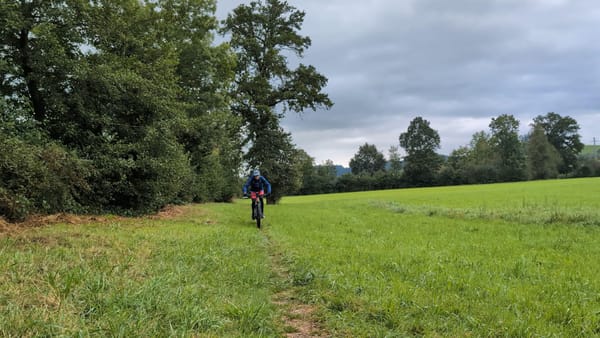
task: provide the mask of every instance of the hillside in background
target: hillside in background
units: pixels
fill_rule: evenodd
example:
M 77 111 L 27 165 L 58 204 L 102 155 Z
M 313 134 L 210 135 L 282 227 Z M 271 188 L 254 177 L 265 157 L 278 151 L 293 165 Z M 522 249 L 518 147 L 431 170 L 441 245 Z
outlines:
M 351 169 L 343 166 L 341 165 L 335 165 L 336 173 L 336 174 L 338 177 L 348 173 L 351 173 Z
M 583 149 L 580 154 L 581 156 L 588 157 L 597 156 L 595 157 L 600 158 L 600 145 L 585 145 Z

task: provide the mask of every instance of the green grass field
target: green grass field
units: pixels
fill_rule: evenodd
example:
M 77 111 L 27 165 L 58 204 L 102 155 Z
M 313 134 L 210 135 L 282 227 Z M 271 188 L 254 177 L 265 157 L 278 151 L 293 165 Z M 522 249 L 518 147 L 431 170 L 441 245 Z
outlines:
M 258 231 L 252 223 L 247 199 L 231 204 L 210 204 L 185 207 L 181 216 L 159 219 L 127 219 L 108 217 L 102 222 L 54 225 L 0 234 L 0 336 L 92 336 L 279 337 L 297 330 L 289 314 L 294 307 L 309 306 L 313 335 L 325 337 L 486 336 L 527 337 L 600 337 L 600 178 L 485 185 L 396 190 L 284 198 L 280 204 L 266 207 L 265 229 Z M 285 303 L 274 300 L 286 293 Z

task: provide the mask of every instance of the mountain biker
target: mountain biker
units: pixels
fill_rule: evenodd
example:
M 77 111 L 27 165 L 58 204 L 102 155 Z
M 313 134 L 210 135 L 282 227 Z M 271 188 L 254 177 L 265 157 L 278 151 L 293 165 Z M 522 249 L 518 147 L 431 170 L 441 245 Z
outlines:
M 246 182 L 243 187 L 243 192 L 244 196 L 248 196 L 248 188 L 250 192 L 257 193 L 260 199 L 261 203 L 261 210 L 264 219 L 264 204 L 263 197 L 265 194 L 265 189 L 268 196 L 271 192 L 271 186 L 267 179 L 260 175 L 260 169 L 254 169 L 251 175 Z M 252 210 L 254 207 L 254 199 L 252 205 Z M 254 214 L 253 214 L 251 219 L 255 219 Z

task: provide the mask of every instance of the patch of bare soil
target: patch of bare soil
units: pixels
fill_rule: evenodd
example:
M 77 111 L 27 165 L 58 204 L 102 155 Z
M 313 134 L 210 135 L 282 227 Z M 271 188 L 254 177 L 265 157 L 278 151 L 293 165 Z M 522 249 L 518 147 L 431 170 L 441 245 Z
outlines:
M 304 303 L 296 295 L 296 291 L 292 288 L 288 288 L 274 295 L 272 299 L 273 303 L 281 309 L 283 315 L 281 319 L 283 323 L 286 332 L 284 337 L 293 338 L 320 338 L 331 337 L 321 325 L 316 315 L 317 307 L 313 305 Z M 270 255 L 272 269 L 277 276 L 283 280 L 290 280 L 289 272 L 285 267 L 280 253 L 275 252 Z
M 327 337 L 331 337 L 322 328 L 316 317 L 316 307 L 309 304 L 305 304 L 303 303 L 293 295 L 293 291 L 285 290 L 275 295 L 273 299 L 273 303 L 279 306 L 283 311 L 283 316 L 282 320 L 286 330 L 285 337 L 292 338 Z

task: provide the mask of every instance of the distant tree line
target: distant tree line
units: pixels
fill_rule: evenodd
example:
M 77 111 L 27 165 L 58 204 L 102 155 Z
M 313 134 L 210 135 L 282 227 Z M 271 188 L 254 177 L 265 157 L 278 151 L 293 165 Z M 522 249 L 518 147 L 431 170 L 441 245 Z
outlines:
M 518 135 L 520 123 L 513 115 L 505 114 L 492 118 L 488 131 L 480 131 L 474 134 L 469 144 L 456 149 L 447 157 L 441 155 L 436 152 L 440 147 L 441 140 L 438 132 L 431 127 L 429 122 L 421 117 L 417 117 L 411 121 L 406 131 L 399 136 L 398 144 L 389 148 L 389 160 L 374 146 L 367 143 L 359 147 L 358 151 L 350 161 L 351 172 L 338 177 L 333 162 L 327 161 L 323 164 L 306 167 L 304 174 L 303 185 L 299 193 L 306 194 L 359 191 L 367 190 L 448 185 L 475 184 L 575 177 L 600 176 L 600 156 L 580 156 L 584 146 L 578 133 L 580 127 L 575 119 L 551 112 L 534 118 L 531 129 L 526 136 Z M 403 159 L 399 153 L 399 147 L 403 148 L 406 154 Z
M 295 52 L 301 58 L 311 39 L 298 35 L 305 14 L 279 0 L 258 1 L 238 6 L 221 25 L 215 17 L 216 0 L 93 0 L 24 1 L 2 0 L 0 10 L 0 216 L 10 220 L 20 220 L 32 213 L 77 212 L 113 212 L 129 214 L 152 212 L 167 204 L 209 201 L 228 201 L 239 192 L 241 170 L 259 166 L 275 186 L 272 201 L 276 202 L 282 194 L 294 192 L 301 187 L 301 167 L 308 155 L 295 146 L 279 124 L 284 111 L 300 112 L 307 108 L 328 108 L 333 104 L 322 90 L 328 80 L 311 66 L 300 65 L 291 70 L 283 53 Z M 223 33 L 230 41 L 218 45 L 213 42 L 216 33 Z

